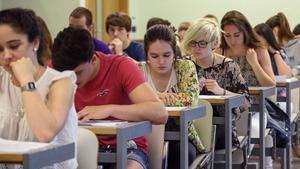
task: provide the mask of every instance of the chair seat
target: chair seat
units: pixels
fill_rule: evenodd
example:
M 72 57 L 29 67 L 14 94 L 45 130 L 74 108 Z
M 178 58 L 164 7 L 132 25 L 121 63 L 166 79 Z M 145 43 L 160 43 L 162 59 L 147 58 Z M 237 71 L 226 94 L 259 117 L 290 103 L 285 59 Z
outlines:
M 208 162 L 209 162 L 211 155 L 211 153 L 209 152 L 207 153 L 198 155 L 197 157 L 190 166 L 189 168 L 192 169 L 196 169 L 198 165 L 199 166 L 200 164 L 200 168 L 204 166 L 201 165 L 203 165 Z

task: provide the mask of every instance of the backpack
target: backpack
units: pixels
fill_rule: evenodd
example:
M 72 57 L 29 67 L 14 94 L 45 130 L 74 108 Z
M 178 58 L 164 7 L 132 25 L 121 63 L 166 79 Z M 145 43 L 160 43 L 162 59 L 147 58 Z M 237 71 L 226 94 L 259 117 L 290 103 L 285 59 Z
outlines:
M 267 128 L 271 128 L 275 130 L 276 132 L 276 146 L 279 148 L 285 148 L 290 140 L 291 130 L 291 126 L 290 119 L 286 113 L 276 104 L 270 100 L 271 99 L 266 98 L 266 106 L 265 104 L 268 113 L 267 114 Z

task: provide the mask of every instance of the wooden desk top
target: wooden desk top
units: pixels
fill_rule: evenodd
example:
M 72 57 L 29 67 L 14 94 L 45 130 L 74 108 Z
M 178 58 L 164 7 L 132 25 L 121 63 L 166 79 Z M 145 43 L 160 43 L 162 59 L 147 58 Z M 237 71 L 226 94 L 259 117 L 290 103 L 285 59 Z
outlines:
M 227 99 L 233 96 L 224 96 L 208 95 L 199 95 L 198 98 L 201 99 L 208 101 L 210 103 L 220 104 L 225 103 L 225 99 Z
M 100 124 L 97 124 L 97 121 L 95 124 L 91 123 L 85 124 L 79 124 L 79 127 L 82 127 L 87 129 L 91 131 L 97 135 L 115 135 L 119 134 L 117 133 L 119 129 L 132 128 L 133 131 L 134 129 L 134 127 L 141 127 L 146 128 L 144 127 L 152 124 L 148 121 L 133 122 L 123 121 L 111 121 L 111 125 L 105 125 L 109 122 L 105 122 L 106 124 L 104 125 Z
M 199 97 L 197 98 L 205 100 L 212 104 L 224 104 L 226 99 L 228 99 L 233 98 L 239 96 L 243 96 L 241 95 L 234 95 L 228 96 L 229 95 L 225 96 L 224 96 L 208 95 L 199 95 Z
M 23 155 L 21 154 L 10 154 L 4 153 L 6 154 L 0 154 L 0 158 L 2 160 L 0 160 L 1 162 L 14 163 L 22 163 L 23 159 Z
M 81 126 L 91 131 L 97 135 L 116 135 L 117 133 L 117 128 L 107 128 L 109 127 L 105 128 L 98 128 L 94 126 Z
M 271 89 L 269 90 L 273 89 L 275 92 L 275 86 L 270 86 L 272 87 L 249 87 L 249 93 L 252 95 L 256 95 L 260 94 L 261 89 L 262 90 L 266 90 Z
M 54 145 L 45 143 L 31 142 L 26 142 L 2 139 L 0 142 L 0 163 L 4 163 L 23 164 L 24 168 L 28 169 L 29 168 L 39 168 L 64 161 L 69 159 L 74 158 L 75 152 L 75 143 L 70 143 L 58 145 Z M 49 155 L 50 156 L 54 157 L 49 159 Z
M 79 126 L 87 129 L 91 131 L 97 135 L 116 135 L 118 127 L 120 127 L 125 126 L 129 124 L 127 121 L 103 120 L 91 120 L 93 121 L 83 122 L 78 123 Z
M 287 85 L 287 84 L 295 82 L 299 82 L 300 81 L 296 78 L 294 76 L 293 78 L 277 81 L 276 82 L 276 86 L 279 87 L 286 87 Z
M 183 107 L 185 106 L 181 107 L 166 107 L 166 109 L 168 113 L 169 116 L 176 117 L 180 117 L 180 112 L 181 112 L 187 109 L 189 107 Z

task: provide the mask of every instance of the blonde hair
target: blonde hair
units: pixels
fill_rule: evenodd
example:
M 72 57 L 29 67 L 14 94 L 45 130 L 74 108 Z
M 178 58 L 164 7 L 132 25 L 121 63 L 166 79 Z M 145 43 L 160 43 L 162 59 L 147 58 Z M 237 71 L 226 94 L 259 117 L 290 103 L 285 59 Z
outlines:
M 218 24 L 214 21 L 210 19 L 204 18 L 203 18 L 194 22 L 189 28 L 186 33 L 184 38 L 182 42 L 182 46 L 183 50 L 187 53 L 190 53 L 190 45 L 189 45 L 192 40 L 195 40 L 200 37 L 205 37 L 207 41 L 212 43 L 216 45 L 215 47 L 217 47 L 220 45 L 221 39 L 221 35 L 222 31 Z

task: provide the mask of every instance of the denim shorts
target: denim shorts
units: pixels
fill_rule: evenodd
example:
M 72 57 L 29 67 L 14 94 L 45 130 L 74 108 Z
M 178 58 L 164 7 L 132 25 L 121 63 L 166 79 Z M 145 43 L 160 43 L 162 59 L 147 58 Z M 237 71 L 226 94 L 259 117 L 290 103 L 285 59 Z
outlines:
M 127 160 L 132 160 L 136 161 L 145 169 L 149 169 L 149 159 L 147 155 L 144 151 L 139 148 L 128 148 L 127 151 Z M 103 165 L 103 169 L 109 169 L 113 168 L 115 167 L 112 167 L 116 165 L 108 164 L 100 164 Z
M 128 160 L 132 160 L 136 161 L 143 166 L 144 169 L 149 169 L 149 159 L 146 153 L 142 150 L 138 148 L 137 149 L 133 148 L 129 148 L 127 154 L 127 158 Z

